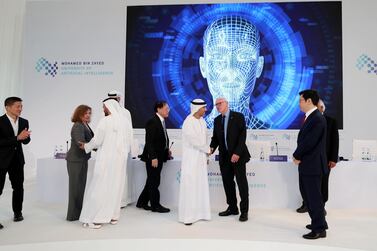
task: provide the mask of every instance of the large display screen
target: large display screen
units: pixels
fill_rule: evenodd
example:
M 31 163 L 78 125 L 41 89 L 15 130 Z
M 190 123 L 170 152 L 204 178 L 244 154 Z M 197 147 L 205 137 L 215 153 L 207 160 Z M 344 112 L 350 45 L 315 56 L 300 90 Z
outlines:
M 153 105 L 158 99 L 167 101 L 171 109 L 167 124 L 167 128 L 181 128 L 183 121 L 190 112 L 190 101 L 196 98 L 201 98 L 207 102 L 207 113 L 205 118 L 208 128 L 212 128 L 214 118 L 219 114 L 214 105 L 216 97 L 224 97 L 228 100 L 230 109 L 244 113 L 248 129 L 297 129 L 301 126 L 303 114 L 299 109 L 299 92 L 305 89 L 317 89 L 326 106 L 326 113 L 338 120 L 339 127 L 343 128 L 342 63 L 342 27 L 341 2 L 333 2 L 242 3 L 228 4 L 163 5 L 149 6 L 127 6 L 127 24 L 125 105 L 131 111 L 134 128 L 144 128 L 146 122 L 153 114 Z

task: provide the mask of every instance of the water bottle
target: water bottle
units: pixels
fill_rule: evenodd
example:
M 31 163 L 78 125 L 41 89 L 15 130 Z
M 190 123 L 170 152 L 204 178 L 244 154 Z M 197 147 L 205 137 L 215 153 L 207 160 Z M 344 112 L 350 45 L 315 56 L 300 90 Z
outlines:
M 53 156 L 55 159 L 56 159 L 58 151 L 58 147 L 59 146 L 55 145 Z
M 263 161 L 264 161 L 265 158 L 263 148 L 261 148 L 260 156 L 260 160 Z

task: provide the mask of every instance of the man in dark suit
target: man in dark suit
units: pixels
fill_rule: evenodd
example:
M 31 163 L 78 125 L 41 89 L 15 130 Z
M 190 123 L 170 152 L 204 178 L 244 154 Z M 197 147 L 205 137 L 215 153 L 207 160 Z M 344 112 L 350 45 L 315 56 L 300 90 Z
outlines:
M 7 172 L 8 174 L 13 191 L 12 198 L 12 207 L 14 214 L 14 222 L 23 221 L 22 207 L 24 191 L 23 187 L 24 177 L 24 169 L 23 169 L 25 162 L 22 148 L 22 144 L 28 144 L 30 141 L 30 134 L 28 121 L 20 117 L 22 110 L 22 100 L 17 97 L 8 97 L 4 102 L 6 113 L 0 117 L 0 193 L 1 196 L 4 186 Z M 4 227 L 0 223 L 0 228 Z
M 310 233 L 303 235 L 303 238 L 308 239 L 326 238 L 327 223 L 325 219 L 324 208 L 321 191 L 321 184 L 322 176 L 328 173 L 326 154 L 326 121 L 324 117 L 316 107 L 318 103 L 319 99 L 318 93 L 314 90 L 306 90 L 299 93 L 300 97 L 299 106 L 300 104 L 300 110 L 305 113 L 305 121 L 299 132 L 297 140 L 297 147 L 293 155 L 293 160 L 296 165 L 298 165 L 299 176 L 299 180 L 305 205 L 307 205 L 308 210 L 311 220 L 311 224 L 307 225 L 306 228 L 311 229 Z
M 225 211 L 219 213 L 219 216 L 239 215 L 237 204 L 237 199 L 234 178 L 235 175 L 239 190 L 240 198 L 241 199 L 240 206 L 241 214 L 239 218 L 240 221 L 247 221 L 248 219 L 249 202 L 248 185 L 246 174 L 246 164 L 250 159 L 250 155 L 246 145 L 246 125 L 244 116 L 240 113 L 229 110 L 228 101 L 224 98 L 217 98 L 215 104 L 220 115 L 215 118 L 214 123 L 213 135 L 210 145 L 212 154 L 219 146 L 219 159 L 220 169 L 227 201 L 228 207 Z
M 323 175 L 322 182 L 322 194 L 324 204 L 328 201 L 328 193 L 329 177 L 331 169 L 335 167 L 337 163 L 338 159 L 339 147 L 339 135 L 337 121 L 333 118 L 324 113 L 326 108 L 324 102 L 320 99 L 318 105 L 318 110 L 323 114 L 326 120 L 327 127 L 326 144 L 326 153 L 328 164 L 329 172 Z
M 157 101 L 154 107 L 155 114 L 146 124 L 145 146 L 141 158 L 142 161 L 146 162 L 147 180 L 144 189 L 140 195 L 136 205 L 138 208 L 142 208 L 146 210 L 151 210 L 154 212 L 165 213 L 170 212 L 170 209 L 163 207 L 160 203 L 160 194 L 158 188 L 160 184 L 160 176 L 163 165 L 163 163 L 167 161 L 170 155 L 169 146 L 169 140 L 166 129 L 165 120 L 168 116 L 170 111 L 169 106 L 165 101 Z M 150 207 L 148 204 L 150 201 Z
M 331 169 L 335 167 L 337 163 L 338 159 L 339 143 L 339 134 L 338 130 L 337 121 L 333 118 L 325 114 L 324 113 L 326 108 L 324 102 L 320 99 L 317 105 L 318 110 L 323 114 L 326 120 L 327 127 L 326 144 L 326 155 L 328 163 L 329 173 L 322 175 L 321 188 L 322 197 L 324 204 L 328 201 L 328 193 L 329 177 Z M 308 211 L 306 206 L 304 202 L 303 202 L 301 207 L 296 210 L 298 213 L 303 213 Z M 302 193 L 301 188 L 300 191 Z M 325 214 L 326 216 L 326 209 Z

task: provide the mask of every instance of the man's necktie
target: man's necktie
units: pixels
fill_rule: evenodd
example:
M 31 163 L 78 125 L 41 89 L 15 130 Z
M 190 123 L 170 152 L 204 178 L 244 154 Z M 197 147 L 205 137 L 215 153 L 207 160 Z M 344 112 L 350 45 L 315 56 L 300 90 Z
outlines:
M 224 134 L 224 141 L 226 149 L 228 149 L 227 142 L 226 137 L 227 139 L 227 128 L 225 128 L 225 124 L 226 116 L 224 116 L 226 115 L 222 116 L 222 127 Z
M 168 143 L 169 145 L 168 139 L 166 127 L 165 122 L 165 120 L 163 120 L 162 123 L 164 131 L 165 141 L 166 142 L 165 145 L 165 149 L 168 149 Z

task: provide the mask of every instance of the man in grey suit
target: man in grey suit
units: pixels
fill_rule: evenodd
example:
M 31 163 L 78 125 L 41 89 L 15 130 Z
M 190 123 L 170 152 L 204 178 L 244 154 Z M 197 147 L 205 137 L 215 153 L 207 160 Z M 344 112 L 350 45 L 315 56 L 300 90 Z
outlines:
M 83 199 L 86 183 L 88 165 L 88 161 L 91 156 L 90 152 L 86 155 L 85 151 L 79 148 L 79 142 L 88 142 L 93 138 L 94 134 L 88 124 L 90 122 L 91 112 L 91 107 L 84 105 L 80 105 L 75 110 L 71 120 L 74 124 L 71 130 L 71 146 L 66 156 L 69 179 L 69 199 L 67 215 L 66 219 L 69 221 L 74 221 L 79 219 L 82 207 Z

